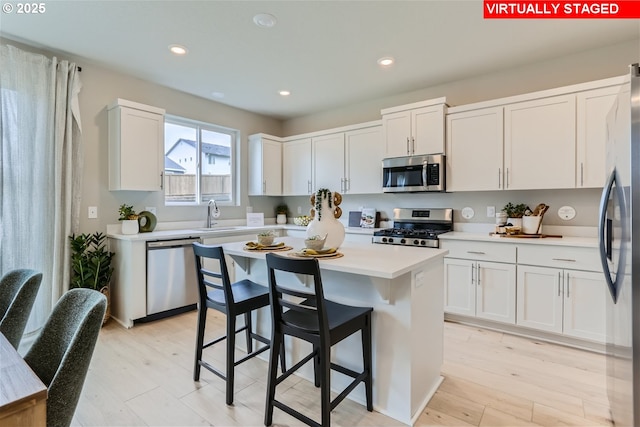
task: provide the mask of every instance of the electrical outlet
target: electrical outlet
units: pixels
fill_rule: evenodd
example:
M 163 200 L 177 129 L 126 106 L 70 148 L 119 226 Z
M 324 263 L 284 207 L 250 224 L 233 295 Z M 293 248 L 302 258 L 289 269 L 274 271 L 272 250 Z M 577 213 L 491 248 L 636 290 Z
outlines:
M 154 215 L 156 215 L 156 207 L 145 207 L 145 210 L 153 214 Z
M 495 212 L 496 214 L 495 207 L 496 206 L 487 206 L 486 209 L 486 216 L 490 218 L 495 218 Z
M 88 218 L 91 219 L 97 219 L 98 217 L 98 208 L 95 206 L 89 206 L 88 209 Z

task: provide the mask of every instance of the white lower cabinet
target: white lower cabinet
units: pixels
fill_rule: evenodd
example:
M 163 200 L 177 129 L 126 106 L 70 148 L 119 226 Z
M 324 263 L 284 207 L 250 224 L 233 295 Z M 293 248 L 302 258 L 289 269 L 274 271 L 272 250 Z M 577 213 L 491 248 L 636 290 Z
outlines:
M 517 279 L 517 324 L 531 328 L 604 343 L 606 330 L 606 320 L 605 303 L 607 290 L 601 273 L 576 270 L 568 270 L 546 267 L 519 265 Z

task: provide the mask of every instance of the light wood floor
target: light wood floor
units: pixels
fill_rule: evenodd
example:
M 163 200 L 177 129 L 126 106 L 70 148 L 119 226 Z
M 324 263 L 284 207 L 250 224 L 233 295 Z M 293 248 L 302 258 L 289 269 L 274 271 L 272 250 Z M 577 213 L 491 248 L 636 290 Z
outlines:
M 606 394 L 604 356 L 588 352 L 453 323 L 445 323 L 444 381 L 416 424 L 420 426 L 590 426 L 611 425 Z M 127 331 L 112 320 L 102 329 L 72 426 L 93 426 L 263 426 L 266 363 L 257 358 L 236 367 L 236 388 L 233 407 L 224 405 L 224 382 L 203 368 L 200 383 L 192 380 L 193 351 L 195 335 L 195 312 L 137 326 Z M 332 413 L 332 424 L 336 426 L 397 426 L 402 424 L 377 412 L 370 413 L 362 406 L 346 399 Z M 317 420 L 319 415 L 318 392 L 310 383 L 293 376 L 278 387 L 280 399 L 306 408 L 303 412 Z M 210 310 L 208 327 L 214 336 L 223 331 L 224 317 Z M 297 420 L 275 408 L 274 425 L 301 425 Z M 224 352 L 210 348 L 208 355 L 223 366 Z

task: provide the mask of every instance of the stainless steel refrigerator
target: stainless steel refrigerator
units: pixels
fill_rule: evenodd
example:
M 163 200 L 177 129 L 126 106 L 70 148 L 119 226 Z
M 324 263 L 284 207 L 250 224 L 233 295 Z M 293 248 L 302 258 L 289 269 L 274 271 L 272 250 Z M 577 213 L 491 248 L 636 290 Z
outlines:
M 606 303 L 607 319 L 607 386 L 612 418 L 616 426 L 640 426 L 640 245 L 640 168 L 640 69 L 638 64 L 631 65 L 629 84 L 624 84 L 607 117 L 607 146 L 606 158 L 609 177 L 603 191 L 600 207 L 599 232 L 600 253 L 609 293 Z

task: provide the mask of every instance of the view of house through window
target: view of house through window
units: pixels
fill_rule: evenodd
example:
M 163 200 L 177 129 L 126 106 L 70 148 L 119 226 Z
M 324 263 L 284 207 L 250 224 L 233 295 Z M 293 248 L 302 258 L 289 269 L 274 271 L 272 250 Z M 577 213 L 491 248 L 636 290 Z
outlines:
M 165 116 L 165 182 L 165 204 L 195 204 L 206 203 L 212 199 L 219 201 L 233 201 L 234 151 L 238 137 L 237 131 L 220 127 L 215 125 L 197 122 L 176 117 Z

